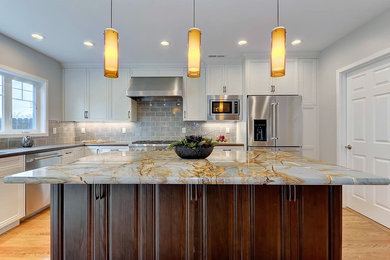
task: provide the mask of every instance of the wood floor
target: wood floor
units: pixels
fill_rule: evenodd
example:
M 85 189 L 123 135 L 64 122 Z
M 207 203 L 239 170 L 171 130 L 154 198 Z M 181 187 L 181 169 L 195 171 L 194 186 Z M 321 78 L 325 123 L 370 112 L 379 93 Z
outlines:
M 390 260 L 390 230 L 349 209 L 343 209 L 343 260 L 355 259 L 374 260 Z M 37 260 L 50 259 L 50 227 L 50 214 L 48 209 L 40 214 L 33 218 L 23 222 L 20 226 L 0 236 L 0 260 L 11 260 L 20 259 Z

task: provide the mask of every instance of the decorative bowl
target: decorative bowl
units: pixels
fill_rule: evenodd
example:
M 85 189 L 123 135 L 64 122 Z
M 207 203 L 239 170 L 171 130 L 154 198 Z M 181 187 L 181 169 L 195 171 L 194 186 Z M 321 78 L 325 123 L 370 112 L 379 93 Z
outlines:
M 177 146 L 173 148 L 175 149 L 174 150 L 178 156 L 184 159 L 203 159 L 208 157 L 212 152 L 214 147 L 212 146 L 206 148 L 204 147 L 193 148 L 187 147 L 183 147 Z
M 21 141 L 22 147 L 32 147 L 34 143 L 33 139 L 29 136 L 24 136 Z

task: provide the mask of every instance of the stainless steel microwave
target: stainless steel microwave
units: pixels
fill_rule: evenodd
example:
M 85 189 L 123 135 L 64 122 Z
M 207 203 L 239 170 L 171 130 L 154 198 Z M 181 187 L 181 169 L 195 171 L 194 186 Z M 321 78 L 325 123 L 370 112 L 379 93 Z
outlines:
M 242 95 L 208 95 L 207 101 L 208 105 L 208 111 L 207 120 L 241 120 L 242 118 L 241 108 L 242 102 Z

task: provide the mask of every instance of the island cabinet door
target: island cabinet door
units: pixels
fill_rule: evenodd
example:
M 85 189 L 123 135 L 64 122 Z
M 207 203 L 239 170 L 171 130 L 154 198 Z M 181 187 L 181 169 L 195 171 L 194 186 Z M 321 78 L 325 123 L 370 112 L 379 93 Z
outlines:
M 283 194 L 284 198 L 283 222 L 284 228 L 284 259 L 341 259 L 341 186 L 284 186 L 284 190 Z
M 74 185 L 52 184 L 51 189 L 51 259 L 55 260 L 68 259 L 93 259 L 94 255 L 94 236 L 93 232 L 94 228 L 93 222 L 94 214 L 94 193 L 92 185 Z
M 250 222 L 250 186 L 244 185 L 203 185 L 199 196 L 202 204 L 203 218 L 201 223 L 203 227 L 202 234 L 203 244 L 202 248 L 197 248 L 202 251 L 203 259 L 251 259 L 250 254 Z

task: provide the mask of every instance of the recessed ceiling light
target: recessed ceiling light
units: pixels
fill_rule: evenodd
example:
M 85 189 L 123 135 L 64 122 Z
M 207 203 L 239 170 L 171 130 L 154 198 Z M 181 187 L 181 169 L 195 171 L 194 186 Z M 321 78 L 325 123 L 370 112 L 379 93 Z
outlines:
M 291 42 L 291 44 L 295 46 L 295 45 L 299 45 L 302 41 L 299 39 L 297 39 Z
M 41 35 L 36 33 L 34 33 L 30 35 L 32 36 L 32 37 L 38 40 L 40 40 L 44 39 L 44 36 Z
M 238 43 L 238 45 L 242 46 L 247 45 L 247 41 L 245 40 L 240 40 Z
M 163 46 L 168 46 L 171 44 L 169 42 L 164 40 L 165 41 L 161 41 L 160 44 Z
M 92 47 L 95 45 L 90 41 L 84 41 L 83 44 L 88 47 Z

